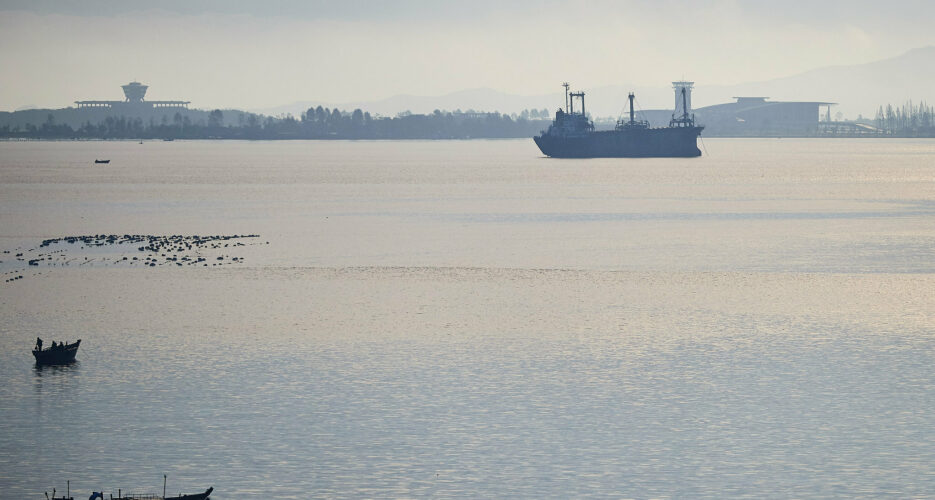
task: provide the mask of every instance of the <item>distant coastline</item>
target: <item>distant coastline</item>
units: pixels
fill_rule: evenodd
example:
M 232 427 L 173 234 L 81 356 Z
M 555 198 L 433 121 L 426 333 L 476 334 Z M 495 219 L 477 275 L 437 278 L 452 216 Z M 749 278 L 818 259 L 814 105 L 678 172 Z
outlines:
M 548 110 L 525 110 L 518 114 L 466 111 L 436 111 L 429 114 L 400 113 L 393 117 L 374 116 L 359 109 L 349 111 L 317 107 L 309 109 L 298 118 L 291 115 L 272 117 L 236 110 L 153 109 L 132 114 L 117 114 L 103 110 L 72 108 L 0 112 L 0 140 L 364 140 L 440 140 L 530 138 L 547 128 L 551 122 Z M 709 125 L 702 137 L 805 137 L 828 138 L 935 138 L 935 108 L 926 104 L 908 102 L 901 106 L 881 106 L 876 118 L 853 121 L 814 121 L 810 127 L 733 127 L 716 126 L 716 119 L 725 122 L 722 116 L 700 114 L 699 123 Z M 595 120 L 596 129 L 613 128 L 614 121 Z M 668 116 L 670 111 L 660 110 L 647 112 Z
M 435 112 L 431 114 L 414 114 L 403 112 L 394 117 L 375 117 L 358 109 L 351 112 L 318 107 L 310 109 L 299 118 L 291 116 L 271 117 L 233 110 L 215 110 L 211 111 L 185 110 L 146 116 L 107 115 L 103 116 L 72 116 L 84 111 L 71 108 L 60 110 L 29 110 L 0 114 L 0 139 L 75 140 L 96 139 L 158 140 L 195 139 L 287 140 L 294 139 L 332 140 L 337 139 L 454 139 L 531 137 L 548 126 L 549 120 L 541 116 L 538 109 L 512 115 L 471 111 Z

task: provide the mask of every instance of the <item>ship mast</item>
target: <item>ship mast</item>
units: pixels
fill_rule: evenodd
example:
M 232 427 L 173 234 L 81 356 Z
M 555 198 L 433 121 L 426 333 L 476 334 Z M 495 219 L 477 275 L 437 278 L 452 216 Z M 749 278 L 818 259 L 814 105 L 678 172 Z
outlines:
M 569 111 L 569 88 L 570 86 L 568 82 L 565 82 L 561 85 L 564 87 L 565 91 L 565 113 L 567 114 Z
M 632 92 L 628 94 L 629 106 L 629 111 L 630 119 L 629 123 L 632 125 L 635 124 L 634 107 L 634 100 L 635 96 Z

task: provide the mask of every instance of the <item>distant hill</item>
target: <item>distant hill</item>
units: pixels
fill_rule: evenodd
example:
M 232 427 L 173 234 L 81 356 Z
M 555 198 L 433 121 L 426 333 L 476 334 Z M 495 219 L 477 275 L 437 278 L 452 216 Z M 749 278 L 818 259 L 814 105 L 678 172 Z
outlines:
M 900 104 L 907 100 L 935 102 L 935 45 L 911 50 L 899 56 L 865 64 L 826 67 L 779 79 L 730 85 L 708 85 L 698 81 L 693 97 L 695 107 L 731 102 L 733 96 L 767 96 L 774 100 L 828 101 L 840 104 L 832 110 L 839 111 L 849 118 L 856 118 L 858 114 L 872 118 L 879 105 Z M 555 109 L 563 104 L 561 82 L 555 82 L 556 92 L 544 95 L 520 96 L 485 88 L 465 90 L 439 96 L 396 95 L 383 100 L 340 103 L 308 101 L 252 111 L 273 116 L 290 113 L 297 117 L 309 107 L 318 105 L 348 110 L 359 108 L 377 114 L 392 116 L 406 109 L 414 113 L 431 113 L 434 109 L 453 110 L 499 111 L 506 113 L 520 112 L 524 109 Z M 639 109 L 672 109 L 675 98 L 667 81 L 653 87 L 637 87 L 630 84 L 589 88 L 586 83 L 572 81 L 573 89 L 585 90 L 587 110 L 594 116 L 618 116 L 623 114 L 629 92 L 635 92 Z
M 935 102 L 935 45 L 911 50 L 899 56 L 861 65 L 835 66 L 818 69 L 784 78 L 731 86 L 698 86 L 695 102 L 698 106 L 727 102 L 731 96 L 768 96 L 773 100 L 799 100 L 836 102 L 840 105 L 832 109 L 833 113 L 839 111 L 849 118 L 856 118 L 858 114 L 872 118 L 879 106 L 891 103 L 895 105 L 903 103 L 907 100 Z

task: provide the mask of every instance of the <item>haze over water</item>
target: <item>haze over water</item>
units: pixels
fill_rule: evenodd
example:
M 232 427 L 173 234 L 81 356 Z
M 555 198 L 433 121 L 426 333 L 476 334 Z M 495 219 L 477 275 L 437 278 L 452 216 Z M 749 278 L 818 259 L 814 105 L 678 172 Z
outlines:
M 102 261 L 100 255 L 133 255 L 133 249 L 68 249 L 83 265 L 25 267 L 22 279 L 0 285 L 0 491 L 11 498 L 37 498 L 70 480 L 75 499 L 93 491 L 160 492 L 162 474 L 168 474 L 169 493 L 217 489 L 212 498 L 834 498 L 923 497 L 935 491 L 935 370 L 935 144 L 925 140 L 705 140 L 701 159 L 542 159 L 531 140 L 394 142 L 0 142 L 0 251 L 0 272 L 24 268 L 14 255 L 49 238 L 93 234 L 210 235 L 260 234 L 258 242 L 235 250 L 244 262 L 220 267 L 131 267 Z M 47 341 L 84 339 L 75 366 L 36 370 L 29 351 L 38 335 Z

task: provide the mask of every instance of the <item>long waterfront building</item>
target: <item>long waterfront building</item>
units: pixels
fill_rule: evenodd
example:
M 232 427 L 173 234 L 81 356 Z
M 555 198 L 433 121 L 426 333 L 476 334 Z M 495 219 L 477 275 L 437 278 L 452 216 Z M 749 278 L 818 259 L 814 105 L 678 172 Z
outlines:
M 113 109 L 126 108 L 129 110 L 135 110 L 155 108 L 170 108 L 187 109 L 190 101 L 173 100 L 153 101 L 147 101 L 144 99 L 148 86 L 135 81 L 122 86 L 125 97 L 124 101 L 108 100 L 93 100 L 75 101 L 77 109 L 90 108 L 98 108 Z

